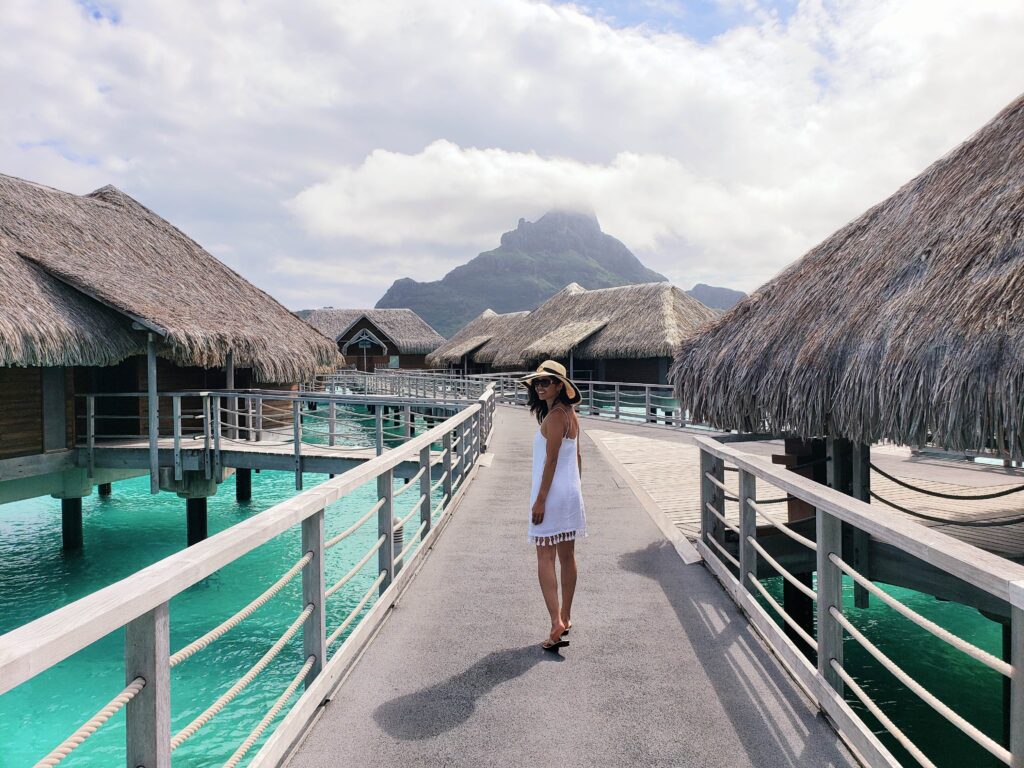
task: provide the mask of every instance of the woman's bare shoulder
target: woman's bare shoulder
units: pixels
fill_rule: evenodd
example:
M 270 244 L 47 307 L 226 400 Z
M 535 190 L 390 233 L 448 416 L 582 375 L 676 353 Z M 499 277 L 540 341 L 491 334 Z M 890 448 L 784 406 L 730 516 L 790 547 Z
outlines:
M 542 431 L 546 437 L 549 434 L 556 434 L 561 435 L 568 422 L 568 416 L 562 408 L 555 408 L 546 415 L 541 426 Z M 550 424 L 557 431 L 554 433 L 549 433 L 545 428 Z

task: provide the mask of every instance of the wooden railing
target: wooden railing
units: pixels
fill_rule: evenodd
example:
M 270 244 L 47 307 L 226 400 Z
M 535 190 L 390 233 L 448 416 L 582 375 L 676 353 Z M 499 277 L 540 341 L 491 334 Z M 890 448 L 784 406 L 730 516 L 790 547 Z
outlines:
M 481 454 L 486 436 L 485 416 L 494 403 L 490 387 L 476 401 L 434 428 L 367 462 L 105 588 L 0 637 L 0 695 L 32 679 L 122 626 L 126 630 L 125 688 L 40 763 L 55 766 L 120 709 L 126 708 L 127 766 L 169 768 L 173 750 L 192 737 L 250 684 L 298 632 L 303 634 L 303 657 L 291 682 L 227 763 L 234 766 L 251 748 L 300 686 L 307 687 L 249 765 L 276 766 L 297 740 L 417 568 L 419 560 L 446 523 L 453 503 L 465 486 Z M 170 668 L 216 645 L 216 641 L 276 595 L 289 580 L 302 576 L 302 602 L 295 619 L 248 672 L 175 735 L 171 733 Z M 168 605 L 173 597 L 296 526 L 301 526 L 301 549 L 295 552 L 295 564 L 255 600 L 179 651 L 171 653 Z M 362 526 L 377 519 L 377 542 L 343 578 L 328 588 L 325 583 L 325 557 L 328 551 Z M 325 519 L 330 505 L 353 491 L 376 481 L 376 500 L 353 526 L 325 541 Z M 338 627 L 328 627 L 325 607 L 376 554 L 377 578 Z M 395 491 L 394 469 L 408 460 L 418 462 L 420 469 L 411 482 Z M 396 531 L 417 524 L 400 551 L 395 551 Z M 411 488 L 417 495 L 408 508 L 399 510 L 398 498 Z M 379 593 L 373 607 L 357 622 L 360 612 Z M 332 654 L 329 647 L 344 638 Z M 431 447 L 441 445 L 440 457 Z
M 845 701 L 844 692 L 849 691 L 920 765 L 933 766 L 924 746 L 913 742 L 857 682 L 844 663 L 844 636 L 856 642 L 900 683 L 911 690 L 952 725 L 1006 766 L 1024 766 L 1024 566 L 917 524 L 706 437 L 696 437 L 701 459 L 701 533 L 696 545 L 705 562 L 785 665 L 871 766 L 898 766 L 896 759 Z M 844 575 L 909 621 L 1003 676 L 1009 684 L 1007 744 L 994 740 L 929 691 L 875 645 L 843 612 L 842 589 Z M 936 587 L 977 593 L 976 601 L 1004 614 L 1010 626 L 1009 659 L 1001 659 L 945 630 L 878 588 L 858 564 L 850 542 L 859 534 L 870 537 L 873 551 L 883 551 L 899 569 L 923 571 Z M 758 574 L 779 576 L 814 603 L 814 627 L 793 615 L 761 585 Z M 768 499 L 758 500 L 758 480 L 814 507 L 814 519 L 791 524 L 770 513 Z M 738 471 L 738 495 L 731 496 L 724 479 L 726 470 Z M 726 502 L 738 506 L 738 520 L 726 516 Z M 759 536 L 759 521 L 768 531 L 782 536 Z M 796 573 L 807 575 L 813 570 L 817 579 L 799 579 Z

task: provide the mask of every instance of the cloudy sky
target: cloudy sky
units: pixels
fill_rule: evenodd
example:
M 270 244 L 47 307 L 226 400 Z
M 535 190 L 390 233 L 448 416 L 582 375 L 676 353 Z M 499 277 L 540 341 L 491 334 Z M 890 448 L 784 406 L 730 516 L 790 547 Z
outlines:
M 586 208 L 649 265 L 685 288 L 701 281 L 750 291 L 827 234 L 884 197 L 983 124 L 1024 89 L 1024 4 L 1017 0 L 776 0 L 647 0 L 564 3 L 530 0 L 305 0 L 285 3 L 268 0 L 4 0 L 0 23 L 0 73 L 6 110 L 0 133 L 0 171 L 82 194 L 112 182 L 179 226 L 224 261 L 291 308 L 372 305 L 397 276 L 431 280 L 497 243 L 500 233 L 553 207 Z

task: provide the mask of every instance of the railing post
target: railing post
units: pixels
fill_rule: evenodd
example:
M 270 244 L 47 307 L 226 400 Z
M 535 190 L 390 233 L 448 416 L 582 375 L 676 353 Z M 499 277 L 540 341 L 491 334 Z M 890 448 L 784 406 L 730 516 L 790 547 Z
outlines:
M 255 400 L 255 414 L 256 430 L 254 439 L 257 441 L 262 441 L 263 415 L 263 396 L 257 396 Z
M 320 672 L 326 661 L 325 597 L 324 548 L 324 528 L 325 510 L 322 509 L 302 521 L 302 555 L 312 552 L 313 558 L 302 570 L 302 607 L 312 604 L 314 608 L 309 618 L 303 626 L 303 657 L 315 656 L 315 660 L 306 681 L 306 688 Z
M 831 687 L 842 695 L 843 689 L 842 680 L 829 663 L 834 659 L 841 665 L 843 661 L 843 630 L 829 610 L 833 607 L 842 612 L 842 571 L 828 559 L 833 553 L 841 557 L 842 547 L 842 524 L 840 519 L 817 507 L 816 512 L 817 581 L 817 617 L 818 671 Z
M 181 451 L 182 425 L 181 421 L 182 417 L 181 408 L 181 396 L 175 394 L 172 399 L 173 442 L 174 466 L 174 479 L 179 482 L 183 477 Z
M 421 535 L 421 541 L 430 530 L 432 518 L 431 481 L 430 463 L 431 455 L 430 444 L 420 450 L 419 464 L 423 473 L 420 478 L 420 494 L 425 497 L 421 503 L 420 513 L 421 524 L 426 524 Z
M 594 406 L 594 385 L 592 381 L 588 383 L 588 400 L 590 415 L 595 415 L 596 413 Z
M 213 455 L 214 467 L 214 478 L 217 483 L 222 482 L 221 442 L 221 399 L 219 395 L 215 395 L 213 399 L 213 411 L 215 416 L 212 420 L 214 457 Z
M 329 434 L 328 438 L 329 446 L 334 446 L 336 442 L 336 401 L 330 399 L 328 411 L 328 430 Z
M 410 405 L 405 405 L 403 411 L 404 421 L 404 436 L 406 439 L 410 439 L 412 435 L 412 411 Z
M 302 490 L 302 475 L 301 452 L 302 431 L 301 412 L 301 402 L 296 398 L 293 402 L 293 443 L 295 474 L 295 486 L 297 490 Z
M 453 440 L 451 430 L 444 434 L 442 442 L 444 452 L 443 463 L 444 480 L 442 484 L 443 493 L 447 501 L 450 501 L 452 494 L 453 479 L 452 475 L 454 465 L 452 453 L 452 448 Z
M 171 768 L 170 729 L 170 653 L 168 604 L 165 602 L 127 624 L 125 628 L 125 682 L 130 683 L 139 676 L 146 680 L 144 688 L 126 706 L 126 768 Z
M 88 395 L 86 398 L 86 418 L 88 465 L 88 476 L 90 479 L 94 476 L 95 462 L 95 395 Z
M 620 416 L 620 386 L 617 381 L 614 386 L 614 405 L 615 413 L 614 418 L 619 420 Z
M 724 498 L 717 486 L 708 479 L 708 474 L 720 481 L 724 481 L 724 462 L 701 448 L 701 538 L 708 546 L 709 538 L 713 538 L 720 543 L 724 542 L 724 533 L 716 518 L 708 511 L 708 503 L 720 514 L 724 514 Z
M 148 336 L 147 351 L 147 401 L 149 450 L 150 490 L 151 494 L 159 494 L 159 402 L 157 376 L 156 344 L 154 336 L 151 332 Z
M 657 423 L 657 418 L 651 419 L 651 390 L 649 385 L 644 387 L 645 395 L 645 423 Z
M 376 455 L 380 456 L 383 452 L 384 441 L 383 434 L 383 407 L 380 403 L 375 406 L 375 435 Z
M 378 513 L 378 537 L 384 536 L 384 541 L 378 552 L 378 573 L 386 571 L 386 575 L 380 585 L 379 594 L 383 593 L 391 583 L 394 573 L 393 522 L 393 470 L 389 469 L 377 477 L 377 487 L 378 499 L 385 499 Z
M 459 482 L 461 488 L 466 470 L 466 436 L 467 438 L 466 422 L 462 421 L 459 425 L 458 429 L 459 437 L 457 448 L 459 457 Z
M 756 476 L 742 469 L 739 472 L 739 490 L 738 494 L 739 502 L 740 538 L 739 545 L 740 581 L 743 588 L 751 592 L 757 592 L 747 577 L 750 572 L 756 580 L 757 576 L 757 553 L 748 539 L 756 539 L 756 514 L 754 510 L 747 502 L 756 499 Z
M 210 479 L 212 475 L 211 448 L 212 427 L 211 418 L 211 407 L 212 397 L 208 395 L 202 396 L 203 420 L 204 461 L 205 478 Z

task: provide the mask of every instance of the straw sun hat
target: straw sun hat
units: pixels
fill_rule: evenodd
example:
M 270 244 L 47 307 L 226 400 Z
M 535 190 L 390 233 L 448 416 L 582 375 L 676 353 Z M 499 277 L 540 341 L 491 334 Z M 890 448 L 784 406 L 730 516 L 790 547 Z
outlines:
M 581 398 L 580 392 L 573 384 L 566 374 L 566 368 L 561 364 L 552 360 L 545 360 L 535 371 L 523 377 L 519 382 L 529 389 L 534 379 L 543 377 L 556 378 L 563 383 L 570 404 L 576 404 L 580 402 Z

